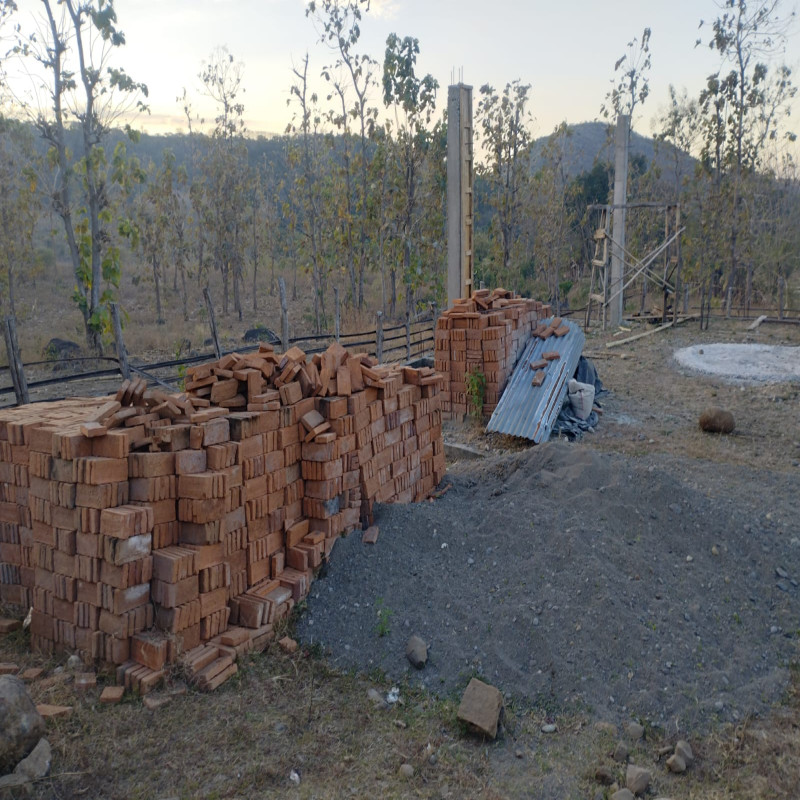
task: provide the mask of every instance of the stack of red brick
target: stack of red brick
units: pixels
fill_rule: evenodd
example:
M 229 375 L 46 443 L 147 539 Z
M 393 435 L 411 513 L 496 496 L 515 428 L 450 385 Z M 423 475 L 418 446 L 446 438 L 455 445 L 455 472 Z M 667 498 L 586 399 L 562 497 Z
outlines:
M 494 411 L 516 361 L 539 321 L 550 314 L 549 307 L 537 301 L 515 297 L 513 293 L 502 289 L 474 291 L 471 298 L 456 300 L 454 306 L 438 318 L 435 334 L 435 368 L 446 379 L 441 401 L 444 418 L 462 419 L 470 409 L 467 387 L 469 373 L 479 373 L 483 376 L 484 388 L 483 413 L 488 416 Z
M 266 646 L 276 623 L 307 593 L 314 573 L 340 534 L 371 518 L 373 503 L 423 499 L 444 476 L 439 378 L 432 370 L 384 367 L 335 345 L 309 361 L 297 348 L 282 356 L 265 347 L 253 355 L 233 355 L 187 371 L 187 393 L 175 396 L 147 389 L 143 381 L 126 382 L 114 398 L 45 404 L 8 410 L 0 414 L 1 557 L 0 600 L 25 612 L 32 605 L 31 642 L 40 652 L 79 651 L 85 658 L 117 664 L 119 681 L 144 693 L 163 677 L 165 665 L 180 657 L 202 687 L 213 688 L 236 671 L 235 657 L 247 650 Z

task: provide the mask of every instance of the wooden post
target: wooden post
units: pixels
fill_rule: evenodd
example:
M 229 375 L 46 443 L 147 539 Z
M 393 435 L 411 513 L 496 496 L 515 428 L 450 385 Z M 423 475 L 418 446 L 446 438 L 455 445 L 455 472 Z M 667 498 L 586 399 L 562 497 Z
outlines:
M 113 330 L 115 339 L 116 352 L 120 370 L 122 377 L 126 380 L 130 380 L 130 371 L 127 350 L 123 340 L 121 323 L 118 303 L 114 302 L 110 306 Z
M 30 402 L 26 378 L 25 377 L 17 339 L 15 319 L 10 316 L 5 318 L 4 332 L 9 365 L 9 370 L 11 374 L 16 400 L 18 405 L 26 404 Z
M 340 303 L 339 292 L 338 287 L 334 287 L 335 309 L 335 337 L 337 344 L 340 340 Z
M 438 304 L 435 300 L 431 304 L 432 310 L 433 328 L 435 332 L 436 328 L 440 314 Z
M 406 359 L 408 362 L 411 358 L 411 319 L 410 312 L 406 310 Z
M 704 330 L 704 321 L 705 299 L 705 295 L 706 285 L 705 280 L 701 285 L 700 308 L 700 331 Z
M 712 288 L 712 283 L 710 279 L 708 290 L 706 296 L 706 313 L 705 317 L 706 325 L 706 330 L 708 330 L 710 321 L 711 303 L 713 293 Z
M 383 353 L 383 340 L 384 336 L 383 331 L 383 312 L 378 310 L 376 317 L 376 357 L 379 363 L 382 363 Z
M 279 279 L 279 287 L 281 311 L 281 339 L 282 349 L 285 354 L 289 350 L 289 327 L 287 297 L 285 282 L 282 276 Z
M 780 320 L 784 320 L 784 303 L 785 281 L 782 275 L 778 278 L 778 316 Z
M 732 292 L 733 288 L 732 286 L 728 286 L 726 294 L 725 309 L 725 315 L 726 319 L 730 318 L 731 305 L 732 301 Z
M 218 335 L 214 310 L 208 287 L 204 287 L 203 293 L 209 318 L 209 322 L 216 358 L 220 359 L 222 356 Z
M 688 284 L 684 286 L 683 312 L 685 316 L 689 313 L 689 300 L 690 290 Z

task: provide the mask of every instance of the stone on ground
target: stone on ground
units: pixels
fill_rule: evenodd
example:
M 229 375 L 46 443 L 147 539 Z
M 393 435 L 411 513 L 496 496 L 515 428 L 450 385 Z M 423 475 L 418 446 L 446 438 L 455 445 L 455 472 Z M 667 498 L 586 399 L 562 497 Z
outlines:
M 643 794 L 649 786 L 652 779 L 650 771 L 642 767 L 634 765 L 628 765 L 626 776 L 626 786 L 634 795 Z
M 634 795 L 628 788 L 624 788 L 615 792 L 611 795 L 610 800 L 634 800 Z
M 644 737 L 645 729 L 639 722 L 630 722 L 626 727 L 626 734 L 629 739 L 633 741 L 639 741 Z
M 45 732 L 44 722 L 21 680 L 13 676 L 0 676 L 0 774 L 10 773 L 20 760 L 31 752 Z
M 406 656 L 409 662 L 417 669 L 422 669 L 426 665 L 428 657 L 428 648 L 426 643 L 419 635 L 414 635 L 410 637 L 406 646 Z
M 687 767 L 694 761 L 694 757 L 692 749 L 689 743 L 684 740 L 680 740 L 676 743 L 675 750 L 675 754 L 680 755 Z
M 467 724 L 472 730 L 486 735 L 493 739 L 496 738 L 499 721 L 503 706 L 503 700 L 502 695 L 498 689 L 473 677 L 470 682 L 462 697 L 458 712 L 458 718 Z
M 14 770 L 15 774 L 24 776 L 31 781 L 38 780 L 47 776 L 50 771 L 52 760 L 52 753 L 49 741 L 45 738 L 41 738 L 29 755 L 18 763 Z
M 666 760 L 666 765 L 670 772 L 679 774 L 685 772 L 686 768 L 686 764 L 682 756 L 676 753 L 675 753 Z

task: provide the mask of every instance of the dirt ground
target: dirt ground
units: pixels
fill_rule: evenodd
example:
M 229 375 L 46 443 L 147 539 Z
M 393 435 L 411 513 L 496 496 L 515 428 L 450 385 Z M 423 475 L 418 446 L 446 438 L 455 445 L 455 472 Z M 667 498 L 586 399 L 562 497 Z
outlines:
M 607 351 L 608 335 L 589 335 L 586 349 L 608 389 L 599 426 L 578 442 L 553 442 L 537 448 L 483 433 L 477 425 L 448 426 L 447 436 L 487 453 L 481 461 L 450 461 L 442 498 L 424 504 L 378 508 L 378 544 L 364 545 L 357 534 L 340 541 L 294 627 L 302 649 L 292 658 L 275 649 L 242 662 L 239 676 L 209 697 L 192 691 L 151 712 L 134 697 L 115 709 L 97 705 L 97 693 L 77 694 L 59 661 L 45 662 L 45 679 L 30 686 L 36 701 L 70 703 L 74 715 L 49 726 L 55 754 L 52 777 L 36 785 L 37 798 L 242 798 L 260 797 L 603 798 L 611 793 L 593 777 L 601 763 L 622 783 L 625 767 L 610 757 L 630 719 L 645 723 L 646 738 L 628 742 L 631 761 L 653 770 L 653 796 L 688 799 L 795 798 L 800 774 L 800 704 L 797 700 L 800 442 L 797 383 L 740 386 L 678 368 L 671 355 L 677 347 L 716 342 L 800 343 L 799 326 L 766 326 L 748 334 L 743 323 L 713 321 L 709 332 L 692 323 Z M 474 674 L 498 686 L 506 697 L 505 723 L 497 743 L 469 737 L 455 719 L 459 692 Z M 738 427 L 732 436 L 710 436 L 697 430 L 697 417 L 712 402 L 732 410 Z M 685 776 L 672 776 L 664 769 L 664 749 L 683 736 L 691 741 L 698 760 Z M 420 633 L 430 645 L 430 663 L 420 672 L 411 670 L 403 653 L 410 634 Z M 39 664 L 19 634 L 0 641 L 0 661 Z M 368 689 L 384 697 L 396 685 L 400 700 L 387 706 L 368 697 Z M 399 776 L 401 763 L 414 767 L 413 779 Z

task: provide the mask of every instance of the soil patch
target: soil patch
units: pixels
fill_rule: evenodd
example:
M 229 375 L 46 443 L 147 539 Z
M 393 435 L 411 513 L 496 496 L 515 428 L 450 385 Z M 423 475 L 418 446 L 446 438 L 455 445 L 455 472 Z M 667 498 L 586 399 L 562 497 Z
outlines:
M 553 442 L 533 449 L 450 466 L 447 480 L 453 487 L 438 501 L 406 506 L 379 507 L 380 540 L 373 547 L 353 534 L 337 544 L 327 574 L 315 583 L 298 630 L 304 642 L 324 645 L 334 665 L 360 670 L 381 669 L 394 680 L 420 683 L 437 693 L 460 691 L 472 675 L 482 676 L 522 704 L 556 713 L 585 710 L 605 720 L 635 716 L 666 730 L 763 713 L 782 696 L 788 681 L 788 665 L 798 654 L 800 543 L 794 524 L 798 511 L 795 475 L 764 471 L 756 483 L 749 468 L 652 454 L 634 458 L 595 451 L 584 445 Z M 428 665 L 418 673 L 404 658 L 406 640 L 416 632 L 431 646 Z

